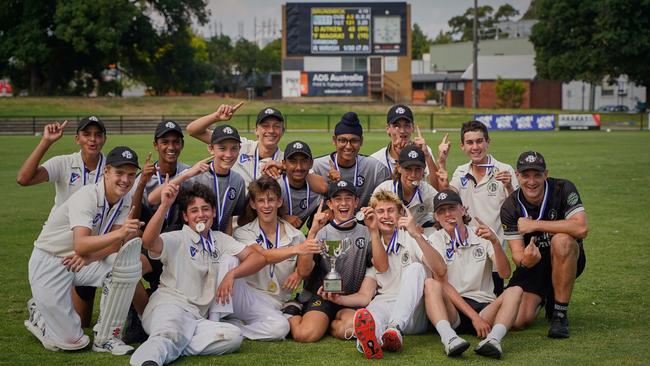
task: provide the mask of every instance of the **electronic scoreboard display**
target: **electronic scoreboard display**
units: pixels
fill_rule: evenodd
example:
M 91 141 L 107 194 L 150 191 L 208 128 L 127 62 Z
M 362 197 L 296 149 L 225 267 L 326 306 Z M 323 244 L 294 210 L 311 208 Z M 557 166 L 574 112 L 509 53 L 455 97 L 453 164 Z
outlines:
M 286 35 L 286 48 L 288 56 L 325 55 L 370 55 L 374 54 L 393 55 L 406 55 L 407 49 L 407 3 L 287 3 L 285 7 Z

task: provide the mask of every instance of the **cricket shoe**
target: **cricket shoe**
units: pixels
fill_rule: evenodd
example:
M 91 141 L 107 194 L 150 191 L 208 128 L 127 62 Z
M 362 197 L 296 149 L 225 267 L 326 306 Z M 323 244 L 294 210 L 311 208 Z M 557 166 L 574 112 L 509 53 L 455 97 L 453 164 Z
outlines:
M 41 342 L 45 349 L 52 351 L 73 351 L 85 348 L 90 342 L 88 336 L 82 335 L 75 343 L 69 344 L 65 344 L 52 340 L 45 336 L 45 331 L 46 327 L 45 322 L 33 299 L 30 299 L 27 303 L 29 314 L 29 319 L 24 321 L 25 328 L 29 331 Z
M 302 315 L 302 309 L 303 307 L 301 303 L 295 299 L 294 299 L 284 303 L 281 308 L 282 313 L 287 317 L 291 317 L 299 315 Z
M 451 357 L 455 357 L 459 356 L 469 348 L 470 344 L 465 340 L 457 336 L 450 339 L 445 345 L 445 352 L 447 356 Z
M 494 338 L 486 338 L 479 343 L 474 350 L 474 352 L 480 355 L 497 359 L 501 358 L 502 354 L 502 350 L 500 342 Z
M 375 322 L 370 312 L 367 309 L 363 308 L 356 311 L 354 317 L 354 333 L 357 338 L 357 347 L 364 355 L 368 359 L 379 359 L 383 358 L 383 352 L 381 346 L 378 341 L 375 332 Z
M 569 328 L 568 319 L 564 313 L 558 312 L 554 312 L 551 321 L 551 325 L 548 332 L 548 338 L 569 338 Z
M 119 338 L 111 338 L 106 341 L 100 344 L 95 341 L 92 347 L 93 351 L 100 352 L 108 352 L 114 355 L 125 355 L 129 354 L 134 351 L 133 347 L 126 344 Z
M 402 348 L 403 342 L 402 334 L 398 326 L 389 326 L 383 334 L 381 338 L 382 342 L 382 349 L 384 350 L 393 352 L 398 351 Z

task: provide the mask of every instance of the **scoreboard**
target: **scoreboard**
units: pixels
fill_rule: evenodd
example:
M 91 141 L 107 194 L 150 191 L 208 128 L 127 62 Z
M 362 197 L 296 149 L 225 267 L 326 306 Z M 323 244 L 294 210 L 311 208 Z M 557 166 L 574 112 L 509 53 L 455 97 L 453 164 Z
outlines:
M 332 55 L 371 55 L 375 54 L 390 55 L 406 55 L 407 49 L 407 3 L 287 3 L 285 7 L 286 47 L 287 56 Z

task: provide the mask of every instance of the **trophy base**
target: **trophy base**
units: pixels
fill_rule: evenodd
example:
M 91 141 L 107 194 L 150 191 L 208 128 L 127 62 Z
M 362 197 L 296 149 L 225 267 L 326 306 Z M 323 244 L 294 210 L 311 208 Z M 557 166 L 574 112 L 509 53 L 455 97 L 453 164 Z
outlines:
M 340 294 L 343 293 L 342 288 L 342 281 L 339 279 L 333 279 L 331 280 L 325 279 L 323 283 L 323 290 L 324 292 Z

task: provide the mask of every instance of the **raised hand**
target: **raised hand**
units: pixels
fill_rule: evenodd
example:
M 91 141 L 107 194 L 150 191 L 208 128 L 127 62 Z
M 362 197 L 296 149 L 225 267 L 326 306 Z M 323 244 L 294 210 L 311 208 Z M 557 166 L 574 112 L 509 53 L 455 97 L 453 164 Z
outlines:
M 536 244 L 536 238 L 533 236 L 531 239 L 529 244 L 525 247 L 524 251 L 524 255 L 522 259 L 522 263 L 526 268 L 530 268 L 536 265 L 541 259 L 541 254 Z
M 64 132 L 64 128 L 67 126 L 68 122 L 66 119 L 63 123 L 58 123 L 58 122 L 50 124 L 45 125 L 43 133 L 43 139 L 52 143 L 58 140 L 62 137 Z
M 148 182 L 151 177 L 156 171 L 156 169 L 154 165 L 151 161 L 152 154 L 153 153 L 149 152 L 144 165 L 142 169 L 141 180 L 142 181 Z
M 278 161 L 270 160 L 265 163 L 261 168 L 262 174 L 267 175 L 273 178 L 274 179 L 279 179 L 283 171 L 285 171 L 285 166 L 282 162 Z
M 429 150 L 426 144 L 426 142 L 422 135 L 421 131 L 418 125 L 416 124 L 417 137 L 413 140 L 413 144 L 420 148 L 426 156 L 429 154 Z
M 510 172 L 506 170 L 501 170 L 503 171 L 498 171 L 495 175 L 496 180 L 501 182 L 504 186 L 504 187 L 508 187 L 511 186 L 512 176 Z
M 327 224 L 330 219 L 330 211 L 323 211 L 324 200 L 321 200 L 318 208 L 314 216 L 312 223 L 312 227 L 310 228 L 310 232 L 316 233 L 323 227 Z
M 377 230 L 378 228 L 378 220 L 374 208 L 370 207 L 363 207 L 359 209 L 364 215 L 364 223 L 369 230 Z
M 216 121 L 227 121 L 231 119 L 234 114 L 244 103 L 244 101 L 240 102 L 234 106 L 229 105 L 225 104 L 220 105 L 214 115 Z
M 441 142 L 438 146 L 438 160 L 439 162 L 443 162 L 447 159 L 451 144 L 450 143 L 448 137 L 448 133 L 446 133 L 443 138 Z
M 322 250 L 322 246 L 319 240 L 315 239 L 308 239 L 303 242 L 295 246 L 295 254 L 299 255 L 310 254 L 319 254 Z
M 498 238 L 495 232 L 486 224 L 479 218 L 474 216 L 474 220 L 478 223 L 478 227 L 476 229 L 476 235 L 484 239 L 488 240 L 492 242 L 498 242 Z
M 140 221 L 138 218 L 134 218 L 134 206 L 131 206 L 129 212 L 125 221 L 119 229 L 120 235 L 123 241 L 125 241 L 130 238 L 137 236 L 141 227 L 144 226 L 144 222 Z
M 179 190 L 179 186 L 170 182 L 169 181 L 169 174 L 167 174 L 161 193 L 161 206 L 167 207 L 172 205 L 176 198 L 178 194 Z
M 402 203 L 402 208 L 404 212 L 403 216 L 398 219 L 398 228 L 406 230 L 411 236 L 415 236 L 420 234 L 420 230 L 418 228 L 414 218 L 411 213 L 409 209 Z
M 337 182 L 341 179 L 341 175 L 340 171 L 338 171 L 334 165 L 330 158 L 329 162 L 330 168 L 330 169 L 328 173 L 328 178 L 330 182 Z
M 213 156 L 210 156 L 201 160 L 200 160 L 191 167 L 188 172 L 188 177 L 192 177 L 210 170 L 210 166 L 209 163 L 212 159 L 213 161 Z

